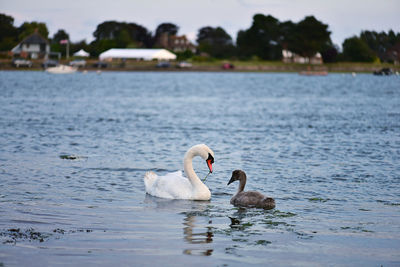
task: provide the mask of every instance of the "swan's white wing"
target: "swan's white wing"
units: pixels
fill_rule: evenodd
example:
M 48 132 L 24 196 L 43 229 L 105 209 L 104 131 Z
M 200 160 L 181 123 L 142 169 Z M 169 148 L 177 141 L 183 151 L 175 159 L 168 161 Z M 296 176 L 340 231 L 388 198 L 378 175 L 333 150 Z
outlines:
M 169 173 L 163 176 L 157 176 L 154 172 L 153 174 L 157 177 L 151 177 L 146 173 L 145 177 L 146 191 L 148 194 L 159 197 L 163 198 L 176 199 L 190 199 L 192 195 L 192 186 L 188 179 L 182 175 L 182 171 L 176 171 L 178 172 Z M 146 179 L 152 180 L 146 184 Z M 147 178 L 146 177 L 150 177 L 151 179 Z
M 179 170 L 177 171 L 165 174 L 164 176 L 167 177 L 182 177 L 186 179 L 187 179 L 187 178 L 183 176 L 182 171 Z
M 154 183 L 154 182 L 158 177 L 158 175 L 152 171 L 149 171 L 145 173 L 144 178 L 144 182 L 146 191 L 147 193 L 148 189 L 152 187 Z

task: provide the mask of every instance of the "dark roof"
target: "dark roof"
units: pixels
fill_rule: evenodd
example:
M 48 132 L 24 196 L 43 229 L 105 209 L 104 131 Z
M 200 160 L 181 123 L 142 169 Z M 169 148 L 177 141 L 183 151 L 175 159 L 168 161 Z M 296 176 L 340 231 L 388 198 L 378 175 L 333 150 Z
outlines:
M 48 41 L 39 34 L 40 33 L 35 32 L 34 33 L 25 38 L 21 43 L 22 44 L 48 44 Z

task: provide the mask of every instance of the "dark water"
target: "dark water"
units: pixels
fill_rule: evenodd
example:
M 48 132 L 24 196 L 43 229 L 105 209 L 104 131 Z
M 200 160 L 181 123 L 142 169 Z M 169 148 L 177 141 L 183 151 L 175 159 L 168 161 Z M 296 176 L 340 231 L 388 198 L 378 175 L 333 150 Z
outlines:
M 170 265 L 221 266 L 267 265 L 300 266 L 400 266 L 400 77 L 375 77 L 371 75 L 356 75 L 332 74 L 326 77 L 305 77 L 295 74 L 223 73 L 119 73 L 52 75 L 40 72 L 0 72 L 0 266 L 53 266 L 57 265 L 86 266 L 166 266 Z M 167 200 L 146 196 L 142 179 L 146 170 L 154 170 L 160 174 L 182 169 L 182 158 L 187 148 L 198 143 L 205 143 L 215 151 L 214 173 L 208 177 L 206 183 L 213 193 L 210 202 Z M 241 210 L 230 205 L 229 201 L 238 184 L 227 185 L 232 169 L 244 169 L 248 176 L 247 190 L 259 190 L 276 199 L 277 209 L 266 211 L 258 209 Z M 200 159 L 194 161 L 195 169 L 201 178 L 207 174 L 207 165 Z

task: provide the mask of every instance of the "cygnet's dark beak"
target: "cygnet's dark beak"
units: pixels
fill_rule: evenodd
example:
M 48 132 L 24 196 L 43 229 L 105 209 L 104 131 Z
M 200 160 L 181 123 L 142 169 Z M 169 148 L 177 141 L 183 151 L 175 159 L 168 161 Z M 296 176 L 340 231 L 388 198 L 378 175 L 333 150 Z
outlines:
M 235 181 L 234 177 L 232 176 L 227 185 L 228 185 Z

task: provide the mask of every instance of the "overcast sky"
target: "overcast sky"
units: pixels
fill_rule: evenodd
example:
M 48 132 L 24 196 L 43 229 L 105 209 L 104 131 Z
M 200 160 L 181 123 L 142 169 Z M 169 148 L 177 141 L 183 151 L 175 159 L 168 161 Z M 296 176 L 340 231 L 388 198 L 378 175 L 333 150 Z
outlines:
M 180 27 L 178 34 L 186 34 L 191 40 L 195 40 L 198 30 L 205 26 L 221 26 L 235 39 L 239 30 L 248 28 L 251 24 L 253 15 L 257 13 L 270 14 L 281 21 L 290 20 L 296 23 L 308 15 L 313 15 L 319 20 L 329 25 L 332 41 L 340 46 L 344 39 L 359 34 L 361 30 L 387 31 L 392 29 L 396 32 L 400 32 L 400 0 L 112 0 L 74 0 L 70 1 L 52 0 L 0 0 L 0 12 L 14 17 L 15 21 L 14 25 L 18 27 L 25 21 L 34 21 L 45 22 L 52 37 L 59 29 L 63 29 L 69 34 L 72 41 L 79 41 L 85 39 L 89 42 L 93 40 L 93 34 L 98 24 L 108 20 L 131 22 L 139 24 L 154 32 L 159 23 L 170 22 Z

